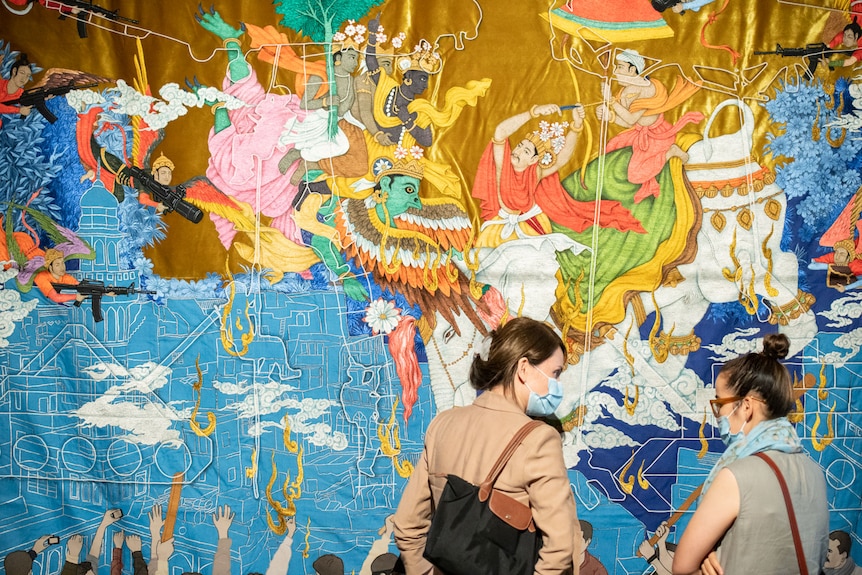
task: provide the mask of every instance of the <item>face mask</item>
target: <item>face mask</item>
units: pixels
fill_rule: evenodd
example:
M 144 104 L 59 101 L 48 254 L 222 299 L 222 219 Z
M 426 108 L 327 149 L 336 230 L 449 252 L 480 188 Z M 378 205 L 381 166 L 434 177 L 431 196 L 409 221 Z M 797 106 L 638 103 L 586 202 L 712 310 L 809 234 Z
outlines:
M 537 368 L 533 366 L 540 373 L 548 378 L 548 393 L 541 396 L 534 392 L 526 381 L 524 382 L 530 392 L 526 413 L 531 416 L 540 417 L 545 417 L 553 415 L 555 411 L 559 406 L 563 398 L 563 390 L 561 385 L 557 379 L 549 377 Z
M 721 440 L 729 447 L 741 440 L 745 436 L 744 429 L 746 422 L 742 425 L 740 431 L 734 434 L 731 433 L 731 425 L 728 417 L 733 414 L 739 406 L 738 404 L 728 415 L 717 418 L 717 423 Z

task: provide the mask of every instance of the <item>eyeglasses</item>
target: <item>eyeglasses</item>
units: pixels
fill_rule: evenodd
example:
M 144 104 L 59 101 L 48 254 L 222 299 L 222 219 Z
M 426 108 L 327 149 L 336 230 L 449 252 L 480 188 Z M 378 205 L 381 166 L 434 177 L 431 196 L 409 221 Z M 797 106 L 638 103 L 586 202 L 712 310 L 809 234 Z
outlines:
M 755 396 L 750 395 L 746 396 L 734 396 L 722 398 L 716 398 L 709 401 L 713 413 L 716 418 L 720 417 L 719 413 L 723 405 L 743 400 L 747 397 L 765 404 L 768 403 L 763 399 Z

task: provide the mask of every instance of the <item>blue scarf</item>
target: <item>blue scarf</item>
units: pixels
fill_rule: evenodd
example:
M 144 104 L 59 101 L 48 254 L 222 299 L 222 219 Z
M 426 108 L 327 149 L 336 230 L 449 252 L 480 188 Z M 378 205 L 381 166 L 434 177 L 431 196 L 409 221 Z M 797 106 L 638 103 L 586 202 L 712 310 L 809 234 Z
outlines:
M 718 472 L 725 467 L 737 460 L 760 452 L 772 450 L 787 453 L 798 453 L 802 451 L 802 445 L 794 427 L 786 417 L 764 420 L 758 424 L 746 435 L 729 446 L 713 467 L 704 483 L 702 493 L 705 494 Z

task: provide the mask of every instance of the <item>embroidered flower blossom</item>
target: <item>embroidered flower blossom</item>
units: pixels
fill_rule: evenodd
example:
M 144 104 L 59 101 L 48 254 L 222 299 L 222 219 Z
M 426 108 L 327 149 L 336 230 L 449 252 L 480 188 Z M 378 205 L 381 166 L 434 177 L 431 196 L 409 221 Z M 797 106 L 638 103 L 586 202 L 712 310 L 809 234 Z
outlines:
M 355 33 L 358 35 L 364 35 L 367 30 L 367 29 L 364 25 L 360 24 L 359 24 L 355 26 Z
M 379 173 L 392 167 L 392 162 L 384 158 L 378 158 L 375 163 L 373 167 L 373 172 L 375 175 Z
M 393 37 L 391 43 L 393 47 L 397 49 L 402 47 L 403 43 L 406 38 L 406 33 L 402 32 L 397 35 L 398 36 Z
M 354 42 L 356 42 L 358 44 L 362 44 L 365 40 L 364 36 L 358 34 L 353 37 Z
M 333 36 L 333 41 L 336 42 L 340 42 L 344 41 L 347 37 L 347 35 L 342 32 L 338 31 L 340 32 L 336 32 Z
M 408 152 L 403 146 L 399 145 L 400 146 L 397 146 L 394 152 L 394 155 L 396 159 L 401 160 L 407 157 L 408 153 Z
M 554 153 L 559 153 L 562 149 L 565 144 L 565 136 L 561 135 L 554 137 L 551 141 L 552 148 L 554 151 Z
M 410 148 L 410 155 L 417 160 L 422 158 L 424 154 L 424 149 L 418 145 L 415 145 Z
M 568 122 L 555 122 L 550 125 L 549 130 L 553 136 L 561 136 L 565 134 L 565 130 L 568 126 Z
M 357 31 L 357 29 L 355 25 L 355 20 L 348 20 L 348 24 L 345 28 L 344 32 L 347 36 L 351 36 L 355 34 Z
M 377 43 L 380 44 L 384 43 L 387 41 L 388 37 L 385 33 L 382 32 L 382 27 L 378 29 L 378 30 L 375 34 L 375 38 Z
M 550 152 L 545 152 L 542 157 L 540 161 L 541 165 L 546 166 L 550 165 L 552 163 L 553 159 L 553 158 Z
M 387 335 L 393 331 L 398 325 L 400 316 L 400 309 L 395 307 L 394 302 L 384 300 L 382 298 L 374 301 L 368 306 L 364 320 L 371 328 L 374 334 L 382 333 Z

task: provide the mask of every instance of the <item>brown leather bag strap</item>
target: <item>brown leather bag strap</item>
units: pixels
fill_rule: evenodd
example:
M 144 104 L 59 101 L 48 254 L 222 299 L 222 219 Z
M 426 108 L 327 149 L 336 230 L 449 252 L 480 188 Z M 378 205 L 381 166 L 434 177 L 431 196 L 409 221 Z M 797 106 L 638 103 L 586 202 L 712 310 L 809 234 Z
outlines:
M 480 486 L 479 499 L 484 502 L 488 498 L 496 480 L 515 451 L 526 437 L 535 429 L 546 424 L 537 420 L 532 420 L 520 428 L 509 442 Z
M 778 467 L 772 459 L 764 453 L 761 452 L 753 454 L 766 462 L 774 472 L 778 480 L 786 505 L 791 531 L 799 568 L 801 575 L 808 575 L 808 572 L 797 524 L 795 513 L 790 496 L 788 488 L 782 473 Z

